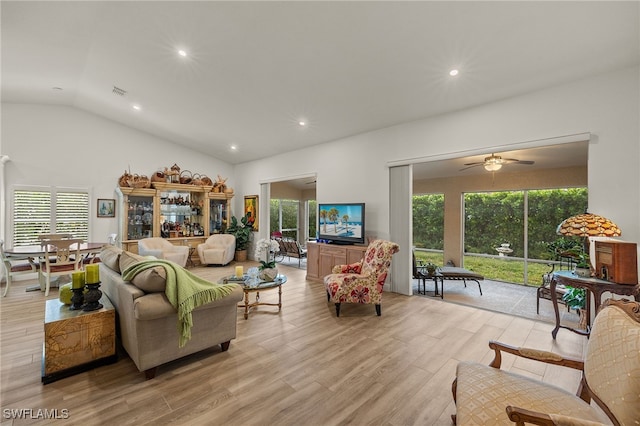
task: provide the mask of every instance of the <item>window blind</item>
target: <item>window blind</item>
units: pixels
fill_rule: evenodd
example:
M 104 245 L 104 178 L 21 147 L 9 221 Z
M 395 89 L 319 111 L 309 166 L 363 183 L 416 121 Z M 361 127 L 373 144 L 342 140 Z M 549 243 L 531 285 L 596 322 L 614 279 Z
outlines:
M 76 238 L 88 240 L 89 214 L 89 193 L 80 191 L 59 191 L 54 188 L 50 190 L 14 190 L 13 199 L 13 247 L 39 244 L 38 235 L 45 233 L 71 233 Z

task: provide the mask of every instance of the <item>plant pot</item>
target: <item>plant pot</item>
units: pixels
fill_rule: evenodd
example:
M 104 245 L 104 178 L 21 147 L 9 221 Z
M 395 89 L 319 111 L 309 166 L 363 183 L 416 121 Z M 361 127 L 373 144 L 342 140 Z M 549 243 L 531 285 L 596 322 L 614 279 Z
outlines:
M 235 251 L 234 260 L 238 262 L 243 262 L 247 260 L 247 251 L 246 249 L 244 250 L 239 250 Z
M 260 278 L 265 281 L 274 281 L 278 273 L 278 272 L 277 268 L 265 268 L 260 271 Z
M 587 329 L 587 313 L 586 309 L 579 308 L 578 312 L 580 320 L 579 323 L 579 328 L 582 329 Z
M 576 267 L 575 270 L 575 274 L 580 277 L 587 278 L 591 277 L 590 276 L 590 269 L 588 268 L 580 268 Z

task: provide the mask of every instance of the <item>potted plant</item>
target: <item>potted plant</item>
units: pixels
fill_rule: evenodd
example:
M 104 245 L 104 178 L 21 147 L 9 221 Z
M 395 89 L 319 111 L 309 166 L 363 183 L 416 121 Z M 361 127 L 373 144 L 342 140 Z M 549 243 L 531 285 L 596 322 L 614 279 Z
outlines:
M 273 239 L 266 239 L 262 238 L 256 244 L 255 255 L 256 259 L 259 259 L 261 264 L 259 268 L 260 274 L 260 278 L 266 281 L 274 281 L 277 276 L 278 272 L 276 265 L 274 253 L 279 249 L 279 243 Z M 266 261 L 261 258 L 266 255 Z
M 252 229 L 251 225 L 249 223 L 249 213 L 248 213 L 238 221 L 234 215 L 231 219 L 231 224 L 227 229 L 226 233 L 234 235 L 236 239 L 236 244 L 235 261 L 246 261 L 247 257 L 247 249 L 250 241 Z
M 571 249 L 570 253 L 576 262 L 575 270 L 575 274 L 581 277 L 585 277 L 587 278 L 591 276 L 591 267 L 589 254 L 581 247 L 579 248 Z

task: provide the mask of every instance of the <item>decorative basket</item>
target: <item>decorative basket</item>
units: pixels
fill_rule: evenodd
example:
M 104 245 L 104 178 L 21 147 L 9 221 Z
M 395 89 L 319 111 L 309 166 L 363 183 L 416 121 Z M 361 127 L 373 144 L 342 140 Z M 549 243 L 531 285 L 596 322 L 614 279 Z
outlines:
M 205 175 L 201 175 L 200 178 L 202 183 L 201 184 L 201 185 L 206 186 L 211 186 L 213 185 L 213 181 L 209 177 Z
M 131 177 L 132 179 L 132 175 L 130 174 L 125 170 L 125 172 L 121 176 L 118 181 L 118 185 L 121 187 L 127 187 L 129 186 L 128 181 Z
M 132 188 L 148 188 L 151 186 L 151 182 L 149 178 L 147 176 L 143 175 L 134 174 L 127 180 L 128 186 Z
M 193 176 L 191 171 L 187 170 L 185 170 L 180 173 L 179 182 L 181 184 L 191 184 L 193 180 Z
M 161 171 L 156 171 L 151 177 L 151 182 L 165 182 L 166 180 L 164 173 Z
M 194 173 L 192 176 L 192 180 L 191 184 L 198 186 L 203 186 L 202 177 L 199 173 Z

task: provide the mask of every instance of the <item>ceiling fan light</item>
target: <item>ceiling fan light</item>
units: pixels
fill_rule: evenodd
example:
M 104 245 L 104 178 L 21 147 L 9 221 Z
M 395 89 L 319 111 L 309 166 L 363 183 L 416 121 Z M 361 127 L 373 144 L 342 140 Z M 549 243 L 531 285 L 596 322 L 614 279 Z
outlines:
M 485 170 L 490 171 L 497 171 L 501 169 L 502 165 L 501 163 L 495 162 L 487 162 L 484 166 Z

